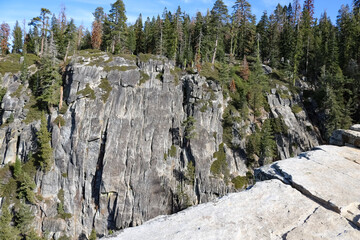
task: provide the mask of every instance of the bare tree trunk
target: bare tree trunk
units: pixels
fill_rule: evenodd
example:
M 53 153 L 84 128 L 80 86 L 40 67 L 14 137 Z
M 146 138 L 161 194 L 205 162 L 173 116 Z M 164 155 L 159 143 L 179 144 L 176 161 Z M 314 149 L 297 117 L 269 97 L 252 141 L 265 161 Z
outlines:
M 40 56 L 44 55 L 43 54 L 44 40 L 44 34 L 43 34 L 41 42 L 41 47 Z
M 115 41 L 116 40 L 112 39 L 111 48 L 111 52 L 114 53 L 115 49 Z
M 161 27 L 160 32 L 160 55 L 163 55 L 163 51 L 162 53 L 163 47 L 163 32 Z
M 310 40 L 310 36 L 308 36 L 307 42 L 307 46 L 306 61 L 306 68 L 305 71 L 307 75 L 308 72 L 308 68 L 309 58 L 309 54 Z
M 217 51 L 218 43 L 218 37 L 217 35 L 215 43 L 215 47 L 213 56 L 212 61 L 212 65 L 214 65 Z
M 67 60 L 68 53 L 70 46 L 70 42 L 69 40 L 67 47 L 64 59 L 64 64 L 66 64 L 66 60 Z
M 43 54 L 44 41 L 45 35 L 45 20 L 43 20 L 43 25 L 42 34 L 41 47 L 40 56 L 44 55 Z
M 63 104 L 63 86 L 61 86 L 60 89 L 60 97 L 59 106 L 59 110 L 62 108 Z

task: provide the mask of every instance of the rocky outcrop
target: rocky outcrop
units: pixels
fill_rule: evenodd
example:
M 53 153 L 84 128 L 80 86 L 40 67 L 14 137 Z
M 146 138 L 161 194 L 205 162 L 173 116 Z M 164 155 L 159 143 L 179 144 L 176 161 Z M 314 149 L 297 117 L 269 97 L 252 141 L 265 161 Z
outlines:
M 297 157 L 277 162 L 256 170 L 257 183 L 251 189 L 238 193 L 231 194 L 209 203 L 199 205 L 170 216 L 162 216 L 149 221 L 138 227 L 125 229 L 116 236 L 109 238 L 115 240 L 147 239 L 151 240 L 160 239 L 310 239 L 360 239 L 359 221 L 360 213 L 360 197 L 358 189 L 360 182 L 360 163 L 356 160 L 360 159 L 360 150 L 352 147 L 320 146 L 312 151 L 303 153 Z
M 308 115 L 302 106 L 302 100 L 300 95 L 292 92 L 286 86 L 277 85 L 277 87 L 272 89 L 270 94 L 267 95 L 268 102 L 270 107 L 270 111 L 273 118 L 281 118 L 284 122 L 288 129 L 286 134 L 276 134 L 276 140 L 278 152 L 280 156 L 280 159 L 286 159 L 319 145 L 319 135 L 309 119 Z
M 360 147 L 360 126 L 358 123 L 357 125 L 353 125 L 350 129 L 351 130 L 342 130 L 342 129 L 334 131 L 330 139 L 330 144 L 341 146 L 348 145 L 357 146 L 355 147 Z
M 66 71 L 64 91 L 64 100 L 68 107 L 66 111 L 53 111 L 47 119 L 52 133 L 52 145 L 54 152 L 54 164 L 48 173 L 38 172 L 36 176 L 37 191 L 45 199 L 34 208 L 36 216 L 36 229 L 49 233 L 57 239 L 65 234 L 73 237 L 88 236 L 94 227 L 99 236 L 107 235 L 110 230 L 136 226 L 159 215 L 177 212 L 189 206 L 207 202 L 237 190 L 231 180 L 238 176 L 246 176 L 247 171 L 245 149 L 241 151 L 233 151 L 223 143 L 222 115 L 228 103 L 228 99 L 224 99 L 222 89 L 218 83 L 195 74 L 178 74 L 172 62 L 162 57 L 140 58 L 113 57 L 103 53 L 96 53 L 95 56 L 86 56 L 74 57 Z M 39 120 L 29 121 L 32 99 L 30 90 L 25 86 L 19 91 L 20 81 L 11 75 L 6 75 L 2 83 L 8 90 L 2 102 L 2 120 L 0 153 L 4 156 L 3 164 L 14 162 L 18 155 L 24 162 L 31 151 L 36 149 L 36 133 L 40 124 Z M 305 113 L 293 113 L 291 107 L 297 100 L 287 101 L 275 91 L 268 96 L 272 118 L 282 117 L 289 130 L 285 136 L 278 136 L 277 143 L 280 156 L 284 158 L 317 145 L 316 137 Z M 58 194 L 61 190 L 64 194 L 64 212 L 71 214 L 70 218 L 60 219 L 56 208 L 60 201 Z M 226 172 L 214 173 L 211 169 L 216 160 L 226 166 Z M 245 136 L 239 137 L 240 146 L 245 146 Z M 6 123 L 12 113 L 14 118 L 13 122 Z M 251 134 L 251 123 L 247 128 L 246 133 Z M 64 124 L 58 124 L 57 119 L 62 119 Z M 223 159 L 216 159 L 220 155 L 224 155 Z

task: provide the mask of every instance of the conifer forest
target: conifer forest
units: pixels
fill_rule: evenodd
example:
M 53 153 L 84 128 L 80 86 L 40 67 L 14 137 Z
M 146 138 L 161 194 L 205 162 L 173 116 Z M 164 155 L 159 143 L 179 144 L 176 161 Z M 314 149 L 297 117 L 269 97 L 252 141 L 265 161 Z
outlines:
M 325 11 L 319 19 L 315 17 L 314 0 L 295 0 L 288 5 L 278 4 L 273 12 L 264 12 L 259 20 L 253 14 L 250 0 L 237 0 L 233 6 L 226 6 L 223 0 L 216 0 L 212 8 L 205 13 L 200 12 L 192 16 L 182 10 L 180 6 L 176 9 L 165 9 L 159 15 L 144 19 L 140 13 L 134 24 L 129 24 L 126 14 L 126 7 L 122 0 L 114 0 L 108 13 L 101 6 L 94 9 L 91 30 L 74 24 L 74 20 L 68 17 L 64 7 L 58 14 L 47 8 L 39 8 L 39 14 L 27 22 L 17 21 L 12 30 L 6 22 L 0 23 L 0 80 L 9 72 L 17 73 L 22 85 L 12 95 L 20 95 L 25 84 L 31 91 L 27 105 L 28 113 L 23 122 L 29 124 L 35 120 L 39 120 L 39 129 L 35 134 L 37 149 L 23 159 L 16 158 L 15 163 L 4 165 L 0 170 L 0 196 L 4 199 L 0 219 L 0 240 L 22 239 L 31 240 L 46 239 L 45 234 L 31 227 L 34 218 L 30 206 L 43 200 L 41 195 L 35 191 L 37 172 L 49 173 L 54 163 L 50 126 L 46 116 L 57 110 L 59 114 L 54 123 L 60 128 L 66 121 L 60 116 L 66 112 L 68 107 L 63 99 L 65 80 L 69 67 L 76 57 L 104 52 L 109 55 L 145 61 L 155 56 L 164 56 L 176 66 L 171 72 L 179 76 L 186 74 L 198 74 L 219 84 L 228 103 L 222 115 L 223 141 L 231 150 L 240 148 L 234 141 L 234 123 L 247 119 L 253 123 L 266 112 L 270 112 L 266 96 L 277 85 L 286 85 L 290 91 L 301 95 L 302 103 L 291 108 L 294 114 L 306 109 L 323 143 L 327 143 L 333 131 L 337 129 L 347 129 L 354 123 L 360 123 L 360 0 L 354 0 L 352 5 L 342 5 L 333 23 Z M 270 118 L 253 127 L 253 134 L 246 136 L 246 166 L 251 169 L 279 159 L 274 134 L 285 134 L 287 127 L 281 118 Z M 190 117 L 183 123 L 186 144 L 195 136 L 197 119 Z M 56 211 L 59 218 L 66 220 L 73 216 L 64 207 L 64 192 L 59 191 Z M 210 172 L 230 177 L 220 157 L 225 154 L 218 150 L 216 164 L 211 166 Z M 193 185 L 196 166 L 191 161 L 184 178 Z M 92 99 L 96 96 L 88 84 L 84 89 L 77 93 Z M 104 80 L 100 86 L 107 94 L 102 97 L 105 104 L 111 90 L 109 83 Z M 251 182 L 252 174 L 250 170 L 244 179 L 232 182 L 244 188 L 244 181 Z M 14 116 L 10 115 L 1 125 L 1 129 L 14 122 Z M 176 156 L 176 149 L 173 144 L 164 159 Z M 0 86 L 0 102 L 7 92 L 6 87 Z M 96 239 L 96 232 L 93 228 L 89 239 Z M 284 93 L 280 96 L 284 99 L 291 97 Z M 150 76 L 141 73 L 144 80 Z M 65 235 L 56 239 L 69 239 Z

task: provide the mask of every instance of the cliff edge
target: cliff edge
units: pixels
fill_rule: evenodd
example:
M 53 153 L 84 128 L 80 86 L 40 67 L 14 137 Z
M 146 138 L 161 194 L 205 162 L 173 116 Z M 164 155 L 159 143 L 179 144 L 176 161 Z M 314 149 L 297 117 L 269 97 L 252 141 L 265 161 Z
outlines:
M 284 160 L 256 169 L 255 174 L 257 182 L 254 186 L 242 192 L 229 194 L 215 201 L 199 205 L 170 216 L 161 216 L 149 221 L 138 227 L 125 229 L 116 236 L 109 238 L 114 240 L 131 239 L 242 239 L 360 239 L 360 192 L 358 191 L 360 182 L 360 149 L 350 146 L 341 146 L 323 145 L 301 154 L 296 157 Z

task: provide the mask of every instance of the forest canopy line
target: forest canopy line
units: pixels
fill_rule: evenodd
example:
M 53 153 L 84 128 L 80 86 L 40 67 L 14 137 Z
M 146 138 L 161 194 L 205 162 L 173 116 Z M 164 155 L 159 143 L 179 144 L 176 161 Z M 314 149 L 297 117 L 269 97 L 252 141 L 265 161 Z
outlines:
M 134 24 L 128 26 L 125 6 L 122 0 L 118 0 L 113 3 L 109 12 L 105 13 L 103 7 L 97 7 L 93 13 L 94 19 L 91 32 L 75 25 L 73 19 L 67 19 L 65 7 L 58 14 L 52 13 L 49 9 L 41 8 L 39 15 L 34 17 L 28 24 L 31 28 L 27 33 L 17 21 L 12 32 L 8 24 L 2 23 L 0 27 L 0 42 L 2 55 L 6 55 L 10 48 L 9 37 L 12 33 L 13 41 L 11 47 L 12 52 L 21 54 L 30 53 L 42 57 L 52 58 L 52 61 L 42 60 L 40 68 L 54 76 L 52 80 L 47 79 L 35 85 L 41 88 L 32 89 L 35 95 L 46 105 L 46 99 L 59 89 L 61 84 L 60 76 L 55 74 L 55 62 L 62 62 L 62 70 L 66 65 L 68 56 L 74 54 L 78 50 L 91 48 L 114 54 L 124 53 L 137 55 L 141 53 L 163 55 L 176 62 L 180 68 L 195 67 L 200 72 L 206 63 L 238 64 L 255 59 L 259 48 L 261 62 L 284 73 L 294 85 L 296 80 L 305 78 L 322 99 L 321 104 L 330 107 L 327 112 L 328 120 L 332 122 L 328 130 L 346 126 L 353 121 L 359 121 L 360 112 L 358 107 L 360 86 L 360 72 L 359 68 L 360 58 L 360 1 L 354 0 L 353 6 L 343 5 L 339 11 L 336 23 L 332 23 L 325 11 L 319 19 L 314 18 L 314 0 L 295 0 L 288 5 L 278 5 L 271 14 L 265 11 L 257 23 L 248 0 L 237 0 L 233 6 L 226 6 L 222 0 L 217 0 L 211 9 L 205 14 L 199 12 L 193 17 L 181 10 L 180 5 L 174 13 L 165 8 L 162 14 L 151 18 L 143 19 L 141 13 Z M 347 113 L 342 113 L 341 109 L 347 109 Z

